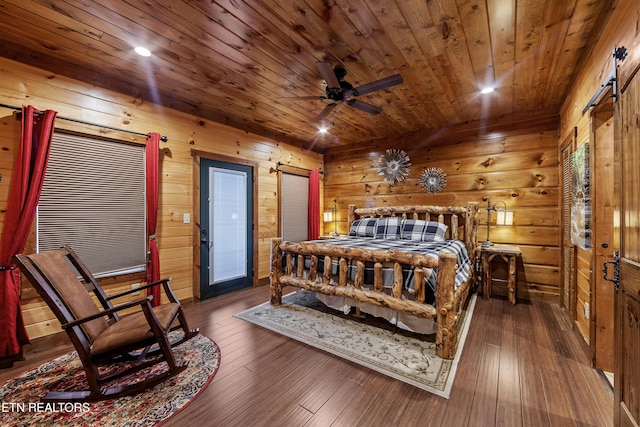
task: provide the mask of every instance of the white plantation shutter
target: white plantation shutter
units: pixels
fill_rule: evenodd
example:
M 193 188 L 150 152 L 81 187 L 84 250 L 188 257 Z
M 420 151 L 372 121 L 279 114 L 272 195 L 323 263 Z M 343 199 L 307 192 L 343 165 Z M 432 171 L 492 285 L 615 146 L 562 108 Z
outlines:
M 571 161 L 571 144 L 562 151 L 562 172 L 563 176 L 562 207 L 563 222 L 562 239 L 562 301 L 562 306 L 567 309 L 572 317 L 575 309 L 574 270 L 574 265 L 575 247 L 571 242 L 571 206 L 572 202 L 571 197 L 572 192 L 571 179 L 572 174 Z
M 144 270 L 146 257 L 146 223 L 144 146 L 86 136 L 56 132 L 53 138 L 51 152 L 38 208 L 37 231 L 37 244 L 38 252 L 55 249 L 67 244 L 75 250 L 94 275 L 102 276 Z

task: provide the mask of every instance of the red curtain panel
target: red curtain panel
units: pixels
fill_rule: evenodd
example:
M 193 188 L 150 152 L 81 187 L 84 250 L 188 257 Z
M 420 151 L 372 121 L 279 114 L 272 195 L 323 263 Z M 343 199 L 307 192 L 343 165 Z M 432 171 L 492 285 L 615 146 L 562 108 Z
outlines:
M 20 273 L 12 261 L 14 255 L 23 251 L 33 224 L 48 161 L 57 112 L 49 110 L 42 113 L 31 106 L 22 107 L 22 116 L 21 139 L 10 186 L 7 210 L 0 243 L 0 357 L 10 357 L 21 353 L 22 346 L 29 343 L 29 339 L 24 324 L 20 307 Z
M 159 166 L 159 148 L 160 134 L 156 133 L 150 133 L 147 141 L 145 150 L 146 166 L 147 219 L 148 246 L 149 256 L 147 266 L 147 274 L 146 278 L 148 283 L 156 281 L 160 279 L 160 268 L 158 248 L 156 233 L 158 206 Z M 159 284 L 147 290 L 148 294 L 153 296 L 152 306 L 156 306 L 160 304 L 160 296 L 161 292 Z
M 309 202 L 308 211 L 308 239 L 314 240 L 319 238 L 320 226 L 320 173 L 318 169 L 313 169 L 309 175 L 309 191 L 308 204 Z

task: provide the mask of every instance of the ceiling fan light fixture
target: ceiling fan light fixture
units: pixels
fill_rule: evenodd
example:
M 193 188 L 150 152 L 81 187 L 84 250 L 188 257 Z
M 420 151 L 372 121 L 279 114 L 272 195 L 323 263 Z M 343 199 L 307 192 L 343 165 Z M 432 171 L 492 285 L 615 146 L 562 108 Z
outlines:
M 150 57 L 151 55 L 151 51 L 148 49 L 144 47 L 140 46 L 136 47 L 135 46 L 134 51 L 139 55 L 145 57 Z

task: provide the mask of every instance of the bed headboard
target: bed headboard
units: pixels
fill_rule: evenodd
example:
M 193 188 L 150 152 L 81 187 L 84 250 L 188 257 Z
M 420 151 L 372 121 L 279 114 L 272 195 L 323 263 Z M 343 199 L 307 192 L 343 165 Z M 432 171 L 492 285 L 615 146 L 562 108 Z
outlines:
M 428 205 L 406 206 L 391 206 L 368 208 L 357 208 L 355 204 L 349 204 L 348 223 L 350 226 L 356 219 L 365 218 L 376 218 L 400 216 L 404 219 L 420 219 L 430 221 L 437 221 L 445 224 L 449 227 L 447 233 L 447 238 L 464 241 L 470 256 L 475 258 L 475 252 L 477 245 L 477 234 L 478 220 L 477 218 L 478 202 L 468 202 L 466 206 L 436 206 Z

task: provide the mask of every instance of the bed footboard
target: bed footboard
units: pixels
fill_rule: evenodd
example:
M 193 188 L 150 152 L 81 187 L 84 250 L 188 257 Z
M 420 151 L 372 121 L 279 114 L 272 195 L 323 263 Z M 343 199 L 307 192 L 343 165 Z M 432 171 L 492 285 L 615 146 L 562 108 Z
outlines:
M 437 260 L 431 257 L 394 250 L 383 251 L 343 247 L 311 242 L 294 243 L 275 238 L 271 244 L 270 299 L 271 305 L 280 305 L 282 301 L 282 294 L 284 286 L 293 286 L 329 295 L 337 295 L 411 314 L 423 318 L 433 318 L 437 319 L 436 350 L 439 357 L 451 359 L 455 354 L 457 339 L 457 322 L 461 299 L 468 294 L 470 281 L 455 290 L 456 256 L 448 252 L 442 252 Z M 437 268 L 436 306 L 424 303 L 425 296 L 423 268 Z M 402 299 L 403 285 L 402 266 L 411 266 L 414 270 L 414 290 L 415 300 Z M 382 277 L 383 266 L 393 266 L 393 284 L 390 292 L 385 292 Z M 373 283 L 364 283 L 365 262 L 374 263 Z M 356 266 L 354 278 L 348 279 L 348 265 Z M 319 272 L 319 260 L 323 261 L 324 268 Z M 305 267 L 305 258 L 310 260 L 309 265 Z

